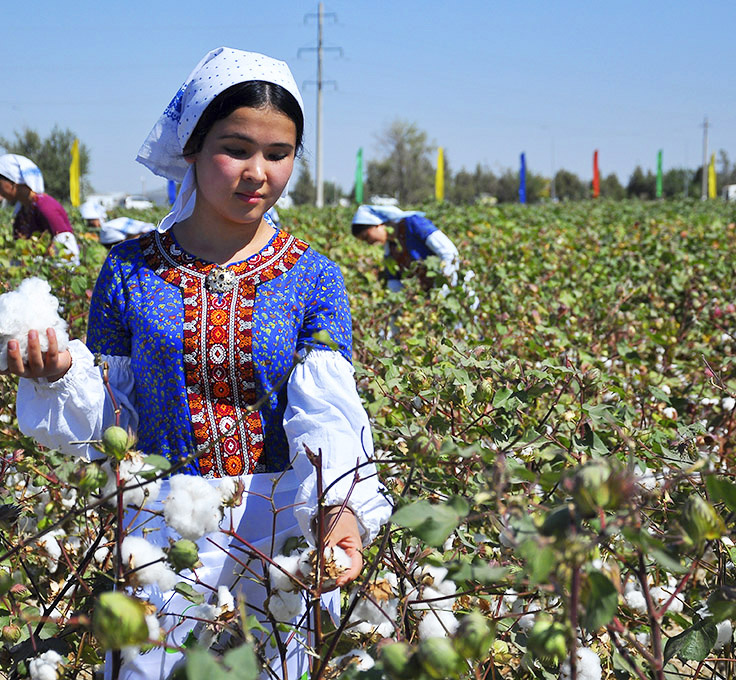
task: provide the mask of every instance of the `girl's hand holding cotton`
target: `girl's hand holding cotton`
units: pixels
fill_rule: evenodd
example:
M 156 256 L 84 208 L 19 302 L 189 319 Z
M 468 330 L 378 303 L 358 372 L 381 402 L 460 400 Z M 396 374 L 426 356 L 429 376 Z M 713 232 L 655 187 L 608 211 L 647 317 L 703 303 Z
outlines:
M 29 354 L 29 331 L 36 331 L 40 352 L 45 354 L 49 349 L 49 335 L 46 329 L 53 329 L 56 341 L 56 351 L 60 353 L 66 350 L 68 343 L 67 324 L 58 314 L 58 299 L 52 295 L 50 285 L 36 276 L 23 281 L 16 290 L 0 295 L 0 371 L 9 370 L 8 343 L 14 340 L 18 342 L 18 351 L 24 362 L 28 364 Z M 34 344 L 32 335 L 31 344 Z

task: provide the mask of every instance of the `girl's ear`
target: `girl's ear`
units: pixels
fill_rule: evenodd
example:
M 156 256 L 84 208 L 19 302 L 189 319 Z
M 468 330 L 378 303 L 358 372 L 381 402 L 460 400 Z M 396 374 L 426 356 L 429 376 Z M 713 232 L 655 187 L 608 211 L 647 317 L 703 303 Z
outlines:
M 184 155 L 184 160 L 189 164 L 194 164 L 196 160 L 196 154 L 189 154 L 185 156 Z

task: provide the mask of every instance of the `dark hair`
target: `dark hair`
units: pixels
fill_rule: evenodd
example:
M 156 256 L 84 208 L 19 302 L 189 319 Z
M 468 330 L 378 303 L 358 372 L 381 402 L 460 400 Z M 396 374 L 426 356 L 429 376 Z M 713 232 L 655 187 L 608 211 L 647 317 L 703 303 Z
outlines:
M 200 151 L 207 134 L 216 122 L 225 118 L 238 108 L 247 107 L 256 109 L 270 107 L 284 114 L 294 122 L 296 129 L 296 138 L 295 155 L 299 154 L 302 148 L 304 128 L 304 118 L 301 108 L 293 95 L 280 85 L 264 81 L 248 81 L 233 85 L 217 95 L 204 111 L 184 147 L 183 154 L 188 156 Z
M 352 233 L 354 236 L 358 236 L 359 234 L 373 225 L 363 224 L 353 224 L 351 225 Z

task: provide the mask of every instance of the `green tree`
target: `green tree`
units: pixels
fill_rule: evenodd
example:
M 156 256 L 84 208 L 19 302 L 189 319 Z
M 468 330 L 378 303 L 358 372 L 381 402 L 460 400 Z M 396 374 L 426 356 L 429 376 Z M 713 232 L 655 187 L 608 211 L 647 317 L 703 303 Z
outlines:
M 645 174 L 640 166 L 636 166 L 629 180 L 626 190 L 627 196 L 631 198 L 650 199 L 656 198 L 656 178 L 650 170 Z
M 456 204 L 469 204 L 474 202 L 482 196 L 496 196 L 498 187 L 498 180 L 493 172 L 478 164 L 473 172 L 462 169 L 449 182 L 446 176 L 446 191 L 447 199 Z
M 415 204 L 430 200 L 434 195 L 434 184 L 435 170 L 431 156 L 435 147 L 427 142 L 427 133 L 420 130 L 412 123 L 396 119 L 378 138 L 379 146 L 386 155 L 382 160 L 368 161 L 366 186 L 368 195 L 379 194 L 393 196 L 403 203 Z
M 323 189 L 324 201 L 326 205 L 334 205 L 338 204 L 343 195 L 341 187 L 333 181 L 325 181 L 323 185 Z
M 600 185 L 600 193 L 601 197 L 617 200 L 625 198 L 626 194 L 626 190 L 621 184 L 616 174 L 615 173 L 611 173 L 601 180 Z
M 581 200 L 587 198 L 589 194 L 587 186 L 575 173 L 562 169 L 557 171 L 554 178 L 555 196 L 561 200 Z
M 15 140 L 9 140 L 0 136 L 0 146 L 4 147 L 7 153 L 19 154 L 27 157 L 35 163 L 42 172 L 46 192 L 59 200 L 70 201 L 69 180 L 69 167 L 71 163 L 71 151 L 73 142 L 77 135 L 69 129 L 61 129 L 57 124 L 46 139 L 42 139 L 36 131 L 26 127 L 21 133 L 14 132 Z M 91 187 L 87 179 L 90 157 L 88 148 L 81 141 L 79 145 L 81 190 L 83 195 L 91 191 Z
M 686 196 L 698 196 L 700 192 L 695 190 L 693 183 L 695 175 L 694 171 L 684 168 L 672 168 L 663 174 L 663 193 L 665 197 L 672 198 Z
M 300 205 L 311 204 L 315 202 L 316 194 L 316 187 L 311 175 L 307 161 L 303 157 L 300 162 L 300 172 L 295 184 L 289 193 L 295 205 Z

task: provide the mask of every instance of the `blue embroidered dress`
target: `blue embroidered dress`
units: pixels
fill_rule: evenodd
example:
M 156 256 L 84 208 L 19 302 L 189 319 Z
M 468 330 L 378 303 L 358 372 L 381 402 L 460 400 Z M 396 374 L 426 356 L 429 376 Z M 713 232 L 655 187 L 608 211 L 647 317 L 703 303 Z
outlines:
M 312 335 L 326 329 L 347 361 L 351 359 L 351 318 L 342 275 L 336 265 L 303 242 L 282 231 L 275 231 L 267 246 L 256 255 L 226 268 L 234 277 L 234 285 L 227 293 L 209 290 L 207 277 L 217 266 L 198 259 L 181 250 L 170 231 L 163 234 L 157 232 L 114 246 L 102 269 L 93 294 L 87 343 L 91 350 L 105 355 L 130 356 L 135 385 L 132 401 L 145 413 L 138 425 L 138 446 L 142 451 L 166 456 L 173 462 L 201 448 L 206 452 L 182 471 L 212 477 L 285 470 L 289 462 L 289 448 L 282 424 L 286 405 L 286 378 L 296 355 L 313 344 Z M 258 411 L 248 408 L 259 401 Z

